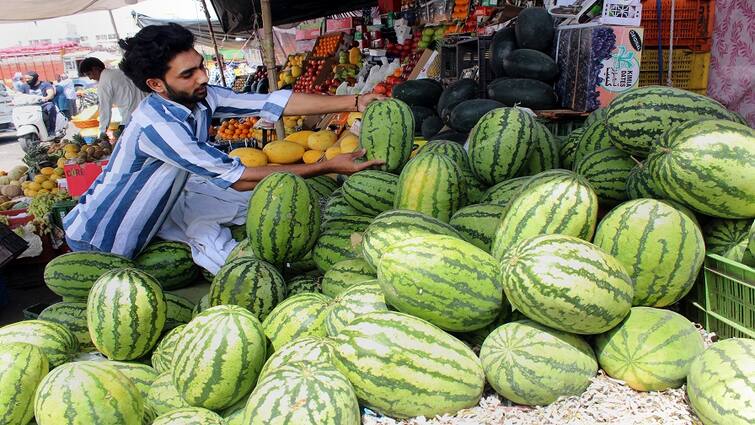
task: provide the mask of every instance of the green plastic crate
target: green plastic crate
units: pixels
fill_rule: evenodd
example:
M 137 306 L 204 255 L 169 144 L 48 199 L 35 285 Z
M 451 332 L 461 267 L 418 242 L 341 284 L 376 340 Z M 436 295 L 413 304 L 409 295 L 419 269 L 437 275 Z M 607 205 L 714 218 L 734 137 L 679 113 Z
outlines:
M 714 254 L 707 254 L 704 267 L 695 285 L 683 302 L 683 311 L 690 320 L 702 324 L 705 329 L 716 334 L 721 338 L 742 337 L 755 339 L 755 269 Z

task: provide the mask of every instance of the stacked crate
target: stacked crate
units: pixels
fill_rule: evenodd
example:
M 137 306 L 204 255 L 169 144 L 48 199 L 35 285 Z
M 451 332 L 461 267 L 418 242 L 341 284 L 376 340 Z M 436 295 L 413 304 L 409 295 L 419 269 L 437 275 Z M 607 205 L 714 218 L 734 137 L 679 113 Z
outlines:
M 703 94 L 707 92 L 710 61 L 710 53 L 713 33 L 715 0 L 676 0 L 674 14 L 671 86 Z M 670 48 L 672 0 L 662 0 L 660 33 L 663 59 L 663 75 L 659 77 L 659 67 L 658 42 L 659 30 L 658 19 L 659 13 L 656 0 L 643 0 L 642 20 L 641 25 L 644 29 L 644 45 L 639 86 L 656 85 L 667 85 Z

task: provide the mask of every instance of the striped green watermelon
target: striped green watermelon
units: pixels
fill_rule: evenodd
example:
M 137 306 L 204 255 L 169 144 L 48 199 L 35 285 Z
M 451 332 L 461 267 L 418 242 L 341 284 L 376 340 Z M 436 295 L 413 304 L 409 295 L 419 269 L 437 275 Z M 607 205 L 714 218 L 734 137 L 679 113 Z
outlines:
M 361 282 L 376 279 L 376 271 L 362 258 L 357 259 L 345 260 L 337 263 L 324 274 L 321 284 L 322 293 L 330 297 L 334 297 L 339 295 L 349 287 Z
M 317 240 L 313 252 L 313 258 L 315 263 L 320 271 L 326 272 L 337 263 L 345 260 L 358 258 L 361 254 L 360 247 L 362 240 L 362 231 L 353 230 L 348 228 L 337 228 L 324 231 Z
M 311 250 L 301 259 L 291 263 L 286 264 L 281 271 L 281 273 L 284 279 L 289 279 L 295 276 L 310 273 L 316 273 L 317 275 L 321 275 L 314 260 L 312 252 Z
M 169 372 L 172 367 L 173 361 L 173 356 L 176 344 L 180 337 L 180 332 L 184 329 L 186 325 L 180 325 L 166 332 L 155 348 L 151 356 L 151 366 L 159 373 Z
M 755 423 L 755 339 L 731 338 L 713 344 L 692 362 L 687 377 L 687 394 L 692 408 L 705 425 L 749 425 Z
M 352 207 L 345 199 L 341 189 L 339 187 L 326 202 L 322 210 L 322 222 L 324 224 L 336 217 L 345 216 L 351 216 L 360 215 L 360 213 Z
M 426 234 L 442 234 L 462 238 L 461 234 L 451 226 L 434 218 L 416 211 L 402 210 L 392 210 L 378 215 L 365 231 L 361 243 L 361 252 L 365 260 L 373 269 L 377 270 L 378 263 L 381 255 L 388 247 L 400 241 Z
M 380 213 L 391 209 L 396 197 L 398 181 L 398 176 L 390 173 L 377 170 L 364 170 L 350 176 L 343 185 L 342 190 L 344 198 L 349 205 L 356 210 L 365 215 L 374 217 Z
M 320 219 L 320 210 L 317 198 L 304 179 L 291 173 L 272 173 L 258 183 L 250 200 L 247 215 L 247 233 L 255 256 L 276 266 L 295 261 L 301 258 L 312 249 L 319 233 Z
M 360 133 L 360 144 L 366 151 L 366 160 L 380 159 L 386 163 L 380 167 L 381 170 L 398 174 L 410 157 L 413 146 L 414 118 L 411 109 L 402 101 L 395 99 L 390 99 L 380 102 L 373 102 L 368 106 L 363 115 Z
M 102 276 L 92 288 L 87 303 L 87 320 L 91 338 L 98 350 L 112 360 L 131 360 L 139 358 L 150 352 L 157 342 L 166 322 L 167 312 L 167 303 L 159 283 L 145 272 L 135 269 L 122 269 L 109 272 Z
M 579 336 L 553 329 L 529 320 L 525 320 L 505 324 L 497 328 L 485 339 L 480 351 L 480 358 L 488 381 L 498 394 L 518 404 L 531 405 L 548 405 L 563 396 L 576 396 L 582 394 L 590 384 L 598 369 L 598 364 L 590 345 Z
M 452 333 L 455 336 L 473 347 L 480 347 L 488 336 L 496 329 L 502 325 L 513 321 L 513 316 L 511 306 L 504 296 L 502 307 L 498 315 L 495 320 L 486 326 L 477 330 L 471 332 L 457 333 Z M 521 318 L 517 317 L 517 320 L 523 320 L 527 318 L 523 316 Z
M 639 391 L 661 391 L 672 388 L 679 388 L 684 384 L 691 363 L 704 349 L 703 338 L 691 322 L 679 314 L 668 310 L 645 307 L 633 307 L 622 323 L 609 331 L 596 337 L 595 342 L 597 358 L 602 369 L 611 377 L 625 381 L 632 388 Z
M 744 239 L 748 238 L 748 233 L 753 220 L 747 219 L 731 219 L 711 218 L 702 229 L 707 251 L 709 253 L 723 255 L 733 247 L 740 243 Z
M 574 154 L 574 164 L 575 166 L 587 155 L 598 150 L 613 147 L 613 145 L 607 131 L 604 121 L 597 121 L 585 127 L 585 131 L 581 135 L 577 145 L 577 148 Z
M 246 406 L 242 423 L 250 425 L 268 425 L 274 423 L 332 425 L 361 425 L 360 409 L 355 392 L 348 380 L 332 364 L 301 361 L 287 364 L 275 369 L 260 382 L 250 396 Z
M 146 400 L 151 386 L 159 375 L 159 372 L 150 366 L 142 363 L 113 361 L 108 361 L 107 364 L 113 366 L 131 380 L 131 381 L 136 387 L 142 397 L 143 400 Z
M 337 230 L 350 230 L 356 232 L 362 232 L 372 221 L 375 217 L 360 215 L 345 215 L 343 216 L 335 217 L 323 223 L 321 231 L 324 231 L 336 229 Z
M 351 382 L 361 403 L 382 414 L 397 418 L 420 416 L 432 417 L 475 406 L 481 397 L 485 382 L 485 378 L 480 361 L 471 349 L 455 338 L 425 321 L 402 313 L 388 311 L 367 313 L 356 319 L 333 339 L 335 347 L 336 366 Z
M 265 320 L 262 325 L 265 334 L 272 343 L 274 349 L 277 350 L 285 344 L 303 336 L 326 336 L 325 321 L 331 301 L 331 297 L 318 293 L 302 293 L 287 299 L 278 305 Z
M 587 127 L 596 122 L 600 121 L 604 122 L 606 118 L 608 109 L 606 108 L 600 108 L 591 112 L 584 122 L 584 126 Z
M 531 319 L 550 327 L 572 333 L 583 334 L 593 334 L 602 333 L 618 325 L 629 312 L 633 297 L 633 282 L 620 262 L 594 245 L 572 236 L 554 234 L 534 237 L 523 241 L 512 248 L 501 260 L 501 272 L 505 293 L 512 306 Z
M 315 193 L 318 198 L 325 199 L 329 198 L 332 194 L 339 186 L 338 182 L 333 178 L 326 175 L 322 175 L 304 179 L 309 186 Z
M 36 394 L 34 411 L 37 424 L 42 425 L 112 424 L 127 425 L 141 425 L 144 412 L 144 402 L 135 385 L 120 371 L 106 362 L 82 361 L 65 364 L 51 371 L 40 383 Z
M 432 152 L 444 155 L 453 160 L 462 169 L 471 169 L 469 165 L 469 159 L 467 153 L 462 145 L 454 141 L 442 140 L 434 140 L 426 143 L 418 150 L 417 155 L 428 152 Z
M 31 344 L 19 342 L 0 345 L 0 423 L 10 425 L 27 425 L 34 416 L 34 398 L 35 392 L 41 380 L 48 374 L 49 368 L 47 358 L 40 348 Z
M 463 237 L 466 241 L 487 252 L 490 252 L 496 230 L 507 209 L 503 206 L 494 204 L 477 204 L 465 207 L 456 212 L 449 222 Z
M 362 315 L 374 311 L 386 311 L 388 310 L 383 292 L 379 284 L 376 280 L 372 280 L 355 284 L 345 290 L 333 299 L 332 305 L 325 320 L 325 325 L 328 336 L 335 337 L 343 328 L 350 324 L 353 320 Z
M 613 147 L 609 147 L 588 153 L 580 161 L 575 163 L 574 168 L 575 172 L 587 179 L 595 191 L 601 203 L 610 206 L 626 201 L 629 197 L 626 191 L 628 175 L 636 164 L 631 156 Z
M 705 247 L 702 234 L 697 225 L 688 217 L 674 208 L 663 202 L 650 199 L 640 199 L 627 202 L 618 206 L 607 214 L 601 222 L 596 233 L 594 244 L 621 261 L 634 283 L 634 292 L 633 305 L 639 306 L 662 307 L 670 305 L 678 301 L 692 288 L 705 257 Z
M 448 222 L 451 216 L 466 203 L 466 182 L 458 165 L 451 159 L 443 155 L 431 152 L 426 152 L 414 158 L 406 165 L 399 178 L 394 208 L 417 211 L 436 218 L 441 221 Z
M 192 312 L 192 318 L 196 317 L 198 314 L 207 309 L 210 307 L 209 294 L 210 293 L 208 293 L 203 296 L 202 296 Z
M 87 304 L 82 302 L 59 302 L 46 307 L 39 315 L 37 319 L 57 323 L 66 327 L 76 337 L 80 351 L 91 351 L 95 348 L 89 333 L 86 312 Z
M 695 225 L 700 229 L 703 229 L 695 213 L 691 209 L 684 205 L 678 202 L 666 199 L 659 199 L 659 201 L 671 206 L 692 220 Z
M 498 224 L 491 250 L 492 255 L 499 260 L 520 242 L 528 238 L 544 234 L 560 234 L 573 236 L 588 241 L 592 239 L 597 222 L 598 208 L 598 198 L 588 182 L 577 174 L 570 172 L 551 178 L 539 180 L 512 200 L 502 220 Z
M 632 168 L 627 176 L 626 187 L 626 192 L 629 199 L 636 199 L 647 198 L 658 199 L 665 198 L 665 196 L 653 181 L 650 175 L 647 167 L 644 162 L 642 162 L 637 164 Z
M 322 293 L 321 284 L 321 277 L 304 275 L 295 277 L 286 282 L 287 294 L 288 297 L 305 292 L 315 292 Z
M 559 145 L 557 140 L 543 124 L 536 122 L 535 125 L 536 138 L 528 157 L 524 165 L 520 171 L 520 175 L 525 176 L 533 175 L 547 170 L 559 168 L 560 163 L 559 154 Z
M 480 119 L 472 130 L 467 141 L 467 148 L 472 170 L 479 180 L 491 186 L 517 176 L 526 163 L 532 147 L 537 141 L 539 134 L 539 127 L 533 116 L 524 110 L 516 107 L 510 108 L 506 107 L 493 110 L 487 113 Z
M 243 416 L 245 411 L 245 407 L 248 400 L 248 398 L 244 398 L 230 407 L 222 411 L 218 412 L 223 417 L 224 421 L 224 425 L 244 425 L 243 420 Z M 261 377 L 258 381 L 261 381 Z
M 650 86 L 630 90 L 615 98 L 608 107 L 606 118 L 606 128 L 614 146 L 631 155 L 646 156 L 652 151 L 658 140 L 666 130 L 691 120 L 712 119 L 738 121 L 736 117 L 721 104 L 710 98 L 687 91 L 670 87 Z
M 279 272 L 271 265 L 264 261 L 248 257 L 242 257 L 225 264 L 216 275 L 210 288 L 209 297 L 210 306 L 227 305 L 237 305 L 245 308 L 261 321 L 272 311 L 274 307 L 286 297 L 286 284 Z
M 745 259 L 745 254 L 747 253 L 748 239 L 744 239 L 739 243 L 732 247 L 722 255 L 722 257 L 750 266 L 755 266 L 755 264 L 751 264 L 750 258 Z
M 134 267 L 134 263 L 125 257 L 114 254 L 97 252 L 80 251 L 64 254 L 54 258 L 45 266 L 44 277 L 45 283 L 51 291 L 69 301 L 81 301 L 86 300 L 90 289 L 98 278 L 107 272 L 112 270 L 130 267 Z
M 226 259 L 226 263 L 230 261 L 239 257 L 245 256 L 254 257 L 254 252 L 252 248 L 250 239 L 245 238 L 236 245 L 231 251 Z
M 573 169 L 575 161 L 575 157 L 579 144 L 579 142 L 583 134 L 586 130 L 586 127 L 581 127 L 572 131 L 561 144 L 559 150 L 560 164 L 563 169 Z
M 481 202 L 484 203 L 495 204 L 505 206 L 520 192 L 524 184 L 530 180 L 531 176 L 523 176 L 504 181 L 488 188 L 483 197 Z
M 421 318 L 447 331 L 463 332 L 476 330 L 492 322 L 498 315 L 503 303 L 502 287 L 498 275 L 498 262 L 488 253 L 463 240 L 443 235 L 423 235 L 391 245 L 381 257 L 378 269 L 378 280 L 385 296 L 386 302 L 402 312 Z
M 241 307 L 230 305 L 209 308 L 193 319 L 182 331 L 174 349 L 172 375 L 173 383 L 180 396 L 193 406 L 216 410 L 228 407 L 250 393 L 266 357 L 266 344 L 261 324 L 253 314 Z
M 139 255 L 134 261 L 136 267 L 155 278 L 162 286 L 165 290 L 181 288 L 191 284 L 196 280 L 199 272 L 199 267 L 193 261 L 191 248 L 186 243 L 173 241 L 162 241 L 149 244 Z
M 154 411 L 158 415 L 162 415 L 181 408 L 191 407 L 178 393 L 172 379 L 172 373 L 168 371 L 158 376 L 151 386 L 145 401 Z
M 164 293 L 167 305 L 166 320 L 166 324 L 164 330 L 172 328 L 182 324 L 188 323 L 192 318 L 195 305 L 192 301 L 187 298 L 180 295 L 168 292 Z
M 741 124 L 722 120 L 695 120 L 678 126 L 668 131 L 658 142 L 648 158 L 648 167 L 653 180 L 668 198 L 682 203 L 701 213 L 720 218 L 755 218 L 755 185 L 752 180 L 755 173 L 755 130 Z
M 296 339 L 284 345 L 272 354 L 263 367 L 259 375 L 258 382 L 264 380 L 269 374 L 282 366 L 292 363 L 302 361 L 313 363 L 331 363 L 334 359 L 334 348 L 331 341 L 327 338 L 316 336 L 304 336 Z
M 462 169 L 462 175 L 464 179 L 467 190 L 467 202 L 470 204 L 479 203 L 483 199 L 484 195 L 488 188 L 489 187 L 477 179 L 477 178 L 470 169 Z
M 69 361 L 78 350 L 78 343 L 76 338 L 73 333 L 64 326 L 60 324 L 48 321 L 38 320 L 27 320 L 10 324 L 0 328 L 0 346 L 18 342 L 28 343 L 36 346 L 42 350 L 48 361 L 50 369 L 55 368 Z
M 156 418 L 152 425 L 225 425 L 225 422 L 222 417 L 213 411 L 197 407 L 190 407 L 175 410 L 160 416 Z

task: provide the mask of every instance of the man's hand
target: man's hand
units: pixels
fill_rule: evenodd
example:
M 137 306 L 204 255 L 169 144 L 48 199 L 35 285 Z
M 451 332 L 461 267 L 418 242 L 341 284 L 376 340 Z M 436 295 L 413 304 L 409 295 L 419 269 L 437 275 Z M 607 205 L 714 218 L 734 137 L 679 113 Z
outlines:
M 371 94 L 360 95 L 358 100 L 358 104 L 357 106 L 358 112 L 362 112 L 366 110 L 367 106 L 371 103 L 375 101 L 379 101 L 383 100 L 388 99 L 385 95 L 371 93 Z
M 363 170 L 384 164 L 384 161 L 380 160 L 373 160 L 362 162 L 356 162 L 356 160 L 362 157 L 367 151 L 363 149 L 352 153 L 342 154 L 337 156 L 332 159 L 325 162 L 324 165 L 328 172 L 350 175 Z

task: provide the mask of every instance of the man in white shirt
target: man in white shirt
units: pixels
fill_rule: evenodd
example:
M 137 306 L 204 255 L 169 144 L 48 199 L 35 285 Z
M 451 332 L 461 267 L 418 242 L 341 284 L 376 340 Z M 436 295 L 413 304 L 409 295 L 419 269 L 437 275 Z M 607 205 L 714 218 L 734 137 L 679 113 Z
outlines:
M 111 108 L 114 104 L 119 110 L 122 118 L 121 126 L 125 126 L 129 121 L 132 113 L 147 94 L 141 90 L 119 69 L 107 69 L 102 61 L 92 56 L 83 60 L 79 66 L 79 75 L 85 75 L 90 79 L 98 81 L 97 91 L 99 99 L 99 134 L 105 133 L 110 125 L 111 117 Z
M 64 95 L 68 104 L 69 112 L 70 116 L 74 116 L 77 114 L 76 105 L 76 94 L 75 87 L 73 81 L 69 78 L 67 74 L 61 74 L 58 84 L 64 88 Z

